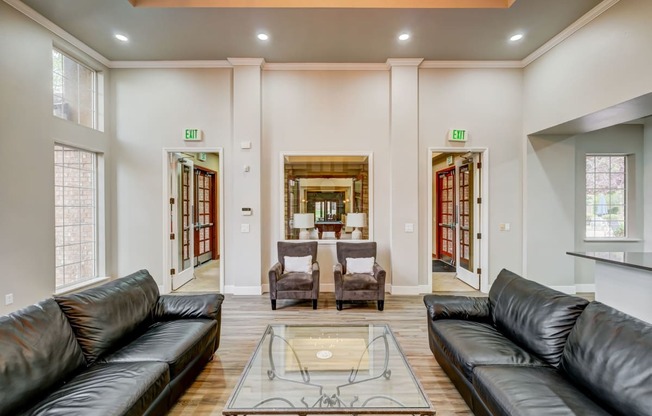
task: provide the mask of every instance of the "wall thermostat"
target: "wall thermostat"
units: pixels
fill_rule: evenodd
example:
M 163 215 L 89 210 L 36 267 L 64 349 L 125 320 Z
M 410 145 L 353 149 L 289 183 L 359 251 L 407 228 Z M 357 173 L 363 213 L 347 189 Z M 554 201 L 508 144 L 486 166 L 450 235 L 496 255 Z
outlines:
M 242 215 L 245 216 L 251 216 L 252 214 L 252 209 L 250 208 L 241 208 Z

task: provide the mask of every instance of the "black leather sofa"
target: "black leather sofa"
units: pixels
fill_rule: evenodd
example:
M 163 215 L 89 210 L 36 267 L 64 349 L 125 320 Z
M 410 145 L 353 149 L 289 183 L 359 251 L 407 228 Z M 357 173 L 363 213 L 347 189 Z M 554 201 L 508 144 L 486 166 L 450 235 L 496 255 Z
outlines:
M 599 416 L 603 415 L 652 416 L 652 326 L 603 304 L 564 294 L 523 278 L 503 269 L 490 289 L 488 297 L 473 297 L 426 295 L 423 300 L 427 308 L 429 343 L 435 358 L 450 378 L 475 415 L 522 415 L 526 416 L 573 415 Z
M 64 415 L 68 416 L 117 415 L 160 415 L 166 412 L 211 358 L 219 345 L 222 295 L 216 294 L 178 296 L 168 295 L 159 296 L 158 285 L 145 269 L 131 275 L 91 289 L 46 300 L 0 318 L 0 415 Z

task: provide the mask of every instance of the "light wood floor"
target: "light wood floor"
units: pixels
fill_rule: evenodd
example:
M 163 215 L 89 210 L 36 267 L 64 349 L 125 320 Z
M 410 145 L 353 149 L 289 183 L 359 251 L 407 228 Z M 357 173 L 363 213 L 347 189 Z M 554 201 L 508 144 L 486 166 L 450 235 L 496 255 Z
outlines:
M 169 415 L 220 415 L 223 408 L 265 328 L 269 323 L 304 324 L 310 323 L 347 324 L 377 322 L 389 324 L 439 416 L 462 415 L 473 415 L 434 358 L 428 345 L 425 308 L 421 296 L 397 296 L 387 295 L 384 312 L 377 312 L 375 303 L 361 304 L 346 304 L 341 312 L 336 311 L 334 293 L 321 293 L 317 310 L 312 310 L 311 303 L 279 299 L 277 311 L 271 311 L 269 296 L 239 296 L 227 295 L 223 306 L 221 343 L 213 361 L 209 363 L 171 411 Z
M 219 260 L 211 260 L 195 268 L 193 273 L 194 278 L 174 292 L 176 293 L 218 292 L 220 283 L 219 268 Z

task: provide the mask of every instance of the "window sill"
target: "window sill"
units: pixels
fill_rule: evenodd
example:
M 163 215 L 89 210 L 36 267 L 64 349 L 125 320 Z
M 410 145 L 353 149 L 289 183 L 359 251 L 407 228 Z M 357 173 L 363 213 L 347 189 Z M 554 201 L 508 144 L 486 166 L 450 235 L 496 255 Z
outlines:
M 629 243 L 640 242 L 643 240 L 636 238 L 604 238 L 600 239 L 592 238 L 586 238 L 585 237 L 584 242 L 599 243 L 609 243 L 624 242 Z
M 55 289 L 54 295 L 61 295 L 66 294 L 77 291 L 83 288 L 87 288 L 87 287 L 96 285 L 104 282 L 110 280 L 110 277 L 97 277 L 89 280 L 85 280 L 82 282 L 56 290 Z

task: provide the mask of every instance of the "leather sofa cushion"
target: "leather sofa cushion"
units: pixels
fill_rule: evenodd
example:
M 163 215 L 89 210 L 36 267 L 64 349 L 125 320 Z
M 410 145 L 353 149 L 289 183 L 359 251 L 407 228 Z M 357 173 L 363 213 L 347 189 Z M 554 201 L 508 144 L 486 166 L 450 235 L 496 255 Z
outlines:
M 143 330 L 152 323 L 153 311 L 159 296 L 158 287 L 154 280 L 146 270 L 142 270 L 126 277 L 110 282 L 98 287 L 67 295 L 54 297 L 69 320 L 88 363 L 92 364 L 101 356 L 116 348 L 120 342 Z
M 564 294 L 532 281 L 523 278 L 503 268 L 489 292 L 489 298 L 494 322 L 498 330 L 517 344 L 532 352 L 552 366 L 558 366 L 567 338 L 577 319 L 589 302 L 585 299 Z
M 649 416 L 652 411 L 652 325 L 632 317 L 599 302 L 592 302 L 585 310 L 578 320 L 569 337 L 561 362 L 561 368 L 573 382 L 586 390 L 602 403 L 611 408 L 614 414 L 630 416 Z
M 570 415 L 579 416 L 607 416 L 611 415 L 562 377 L 556 369 L 547 367 L 522 367 L 484 366 L 474 369 L 473 384 L 479 397 L 493 415 L 546 416 Z
M 139 362 L 154 361 L 163 362 L 169 364 L 170 378 L 175 379 L 178 374 L 182 372 L 191 361 L 209 348 L 214 348 L 217 334 L 217 323 L 213 320 L 179 320 L 154 323 L 146 332 L 126 346 L 114 353 L 102 358 L 101 362 L 113 363 L 122 362 Z
M 296 272 L 284 273 L 277 282 L 277 291 L 311 291 L 313 286 L 313 281 L 312 274 L 300 273 Z
M 367 290 L 371 290 L 378 291 L 378 283 L 375 277 L 371 275 L 367 274 L 359 274 L 346 274 L 342 276 L 343 284 L 343 289 L 346 291 Z
M 211 293 L 209 294 L 185 295 L 181 296 L 175 295 L 163 295 L 159 296 L 154 313 L 154 321 L 160 321 L 183 319 L 209 319 L 220 320 L 220 314 L 221 308 L 224 298 L 222 294 Z
M 169 383 L 169 377 L 166 364 L 154 362 L 139 363 L 96 364 L 75 377 L 66 384 L 47 397 L 26 414 L 33 416 L 111 416 L 115 415 L 136 416 L 143 415 L 148 408 L 165 389 Z
M 451 363 L 470 381 L 475 367 L 481 365 L 511 365 L 534 366 L 545 366 L 546 364 L 539 359 L 500 334 L 493 326 L 480 322 L 455 320 L 428 321 L 431 326 L 433 336 Z
M 19 410 L 31 405 L 35 397 L 41 397 L 62 384 L 78 369 L 84 367 L 85 362 L 84 357 L 67 320 L 54 300 L 48 299 L 41 302 L 0 318 L 0 415 L 17 414 Z

